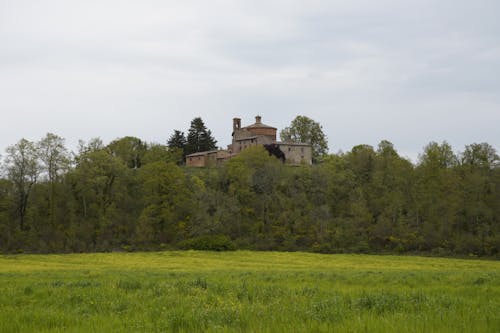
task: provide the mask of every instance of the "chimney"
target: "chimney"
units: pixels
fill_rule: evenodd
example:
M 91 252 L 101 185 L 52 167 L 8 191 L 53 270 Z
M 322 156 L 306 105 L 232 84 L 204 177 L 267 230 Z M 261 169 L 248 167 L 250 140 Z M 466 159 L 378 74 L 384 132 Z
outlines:
M 255 117 L 256 121 L 256 124 L 261 124 L 261 116 L 257 116 Z
M 236 130 L 241 128 L 241 119 L 239 118 L 233 118 L 233 132 L 236 131 Z

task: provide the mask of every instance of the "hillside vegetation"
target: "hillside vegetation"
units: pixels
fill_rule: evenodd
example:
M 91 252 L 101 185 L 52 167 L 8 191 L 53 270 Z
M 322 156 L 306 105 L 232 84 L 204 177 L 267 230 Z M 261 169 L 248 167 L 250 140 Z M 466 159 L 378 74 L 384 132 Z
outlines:
M 87 252 L 121 250 L 151 250 L 185 248 L 220 250 L 239 249 L 305 251 L 328 253 L 350 252 L 433 253 L 439 255 L 465 255 L 498 256 L 500 245 L 500 163 L 495 149 L 486 143 L 467 145 L 462 153 L 456 155 L 447 143 L 432 143 L 426 146 L 416 165 L 401 157 L 390 142 L 382 141 L 376 149 L 367 145 L 358 145 L 348 152 L 322 156 L 318 164 L 294 167 L 286 166 L 259 147 L 248 149 L 219 167 L 195 169 L 176 165 L 182 161 L 182 152 L 168 146 L 147 144 L 136 138 L 128 137 L 117 140 L 105 146 L 98 140 L 82 143 L 78 153 L 70 159 L 62 139 L 50 134 L 37 144 L 24 140 L 9 148 L 4 158 L 4 178 L 0 179 L 0 250 L 6 253 L 27 252 Z

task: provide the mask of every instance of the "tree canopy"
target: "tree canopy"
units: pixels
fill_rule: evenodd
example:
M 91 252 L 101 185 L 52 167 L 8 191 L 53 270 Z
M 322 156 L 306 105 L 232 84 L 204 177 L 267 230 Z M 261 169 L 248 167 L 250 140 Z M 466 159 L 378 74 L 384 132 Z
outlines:
M 425 147 L 416 165 L 402 157 L 391 142 L 383 140 L 375 147 L 363 143 L 344 153 L 324 155 L 321 163 L 312 165 L 286 166 L 261 146 L 250 147 L 221 166 L 213 168 L 184 168 L 176 164 L 181 156 L 180 151 L 164 145 L 147 143 L 132 137 L 119 138 L 106 145 L 99 139 L 81 142 L 78 150 L 71 159 L 61 137 L 51 134 L 36 142 L 23 139 L 7 149 L 2 161 L 3 175 L 0 179 L 0 252 L 67 252 L 182 248 L 202 238 L 208 249 L 223 237 L 241 249 L 332 252 L 357 252 L 429 253 L 441 255 L 500 255 L 500 168 L 498 155 L 494 147 L 486 143 L 474 143 L 467 145 L 462 153 L 455 152 L 449 144 L 431 142 Z
M 322 157 L 326 155 L 328 151 L 328 144 L 326 136 L 323 132 L 322 126 L 317 122 L 305 116 L 298 115 L 291 123 L 289 127 L 287 127 L 280 132 L 280 137 L 282 141 L 288 142 L 307 143 L 311 145 L 313 150 L 312 156 L 313 158 L 313 162 L 319 161 Z
M 168 147 L 171 148 L 178 148 L 184 150 L 187 143 L 186 137 L 185 137 L 184 133 L 178 130 L 174 130 L 174 133 L 172 134 L 167 142 Z
M 200 117 L 192 119 L 190 127 L 188 131 L 187 140 L 185 147 L 185 154 L 187 155 L 198 152 L 213 150 L 217 148 L 216 144 L 217 142 L 213 136 L 211 132 L 205 125 L 203 121 Z

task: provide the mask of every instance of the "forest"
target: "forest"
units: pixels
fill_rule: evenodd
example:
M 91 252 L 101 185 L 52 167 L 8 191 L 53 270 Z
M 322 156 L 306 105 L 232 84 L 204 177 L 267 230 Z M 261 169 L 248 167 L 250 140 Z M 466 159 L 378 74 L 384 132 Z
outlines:
M 383 140 L 377 147 L 357 145 L 349 151 L 332 154 L 324 153 L 313 165 L 291 166 L 285 165 L 261 147 L 249 148 L 219 167 L 203 168 L 188 168 L 183 165 L 183 150 L 172 144 L 152 144 L 135 137 L 123 137 L 106 144 L 99 139 L 81 142 L 76 152 L 69 152 L 62 137 L 49 133 L 37 143 L 23 139 L 6 149 L 1 161 L 0 194 L 0 252 L 5 253 L 51 253 L 183 249 L 187 248 L 217 250 L 241 249 L 291 251 L 308 251 L 326 253 L 421 253 L 446 256 L 499 256 L 500 238 L 500 163 L 496 150 L 488 143 L 475 143 L 465 146 L 463 152 L 457 154 L 447 142 L 426 144 L 416 164 L 399 155 L 392 143 Z

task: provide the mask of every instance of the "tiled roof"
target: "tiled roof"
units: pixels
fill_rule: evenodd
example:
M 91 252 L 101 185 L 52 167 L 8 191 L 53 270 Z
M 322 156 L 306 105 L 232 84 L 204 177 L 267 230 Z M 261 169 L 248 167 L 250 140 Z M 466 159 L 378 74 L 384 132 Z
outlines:
M 208 154 L 217 152 L 219 150 L 210 150 L 212 151 L 207 151 L 199 152 L 187 155 L 185 156 L 188 157 L 192 157 L 208 155 Z
M 307 143 L 291 142 L 276 142 L 276 144 L 280 145 L 297 146 L 310 146 L 312 145 Z
M 278 129 L 277 128 L 267 125 L 266 125 L 262 123 L 257 123 L 244 127 L 244 129 L 262 128 L 276 129 L 274 130 Z
M 246 137 L 238 139 L 235 139 L 235 141 L 243 141 L 253 139 L 259 138 L 261 136 L 249 136 L 251 137 Z

